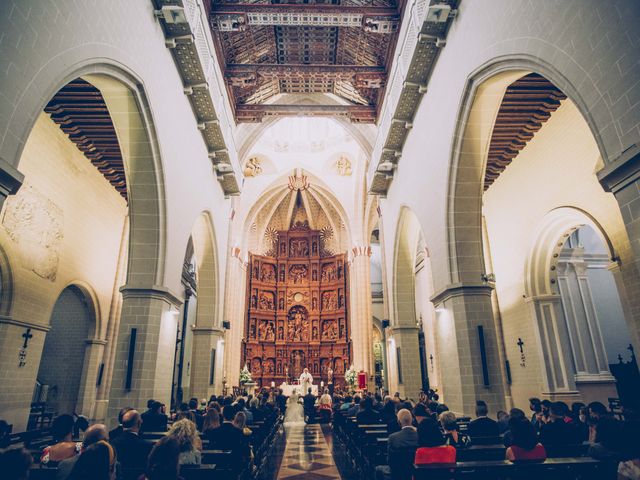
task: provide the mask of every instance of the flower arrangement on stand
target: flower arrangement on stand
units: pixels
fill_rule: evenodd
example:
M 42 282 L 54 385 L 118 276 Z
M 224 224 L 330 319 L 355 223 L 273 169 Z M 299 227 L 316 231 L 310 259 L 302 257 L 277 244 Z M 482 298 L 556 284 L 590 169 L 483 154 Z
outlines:
M 240 385 L 241 385 L 252 382 L 252 376 L 250 371 L 249 370 L 247 365 L 245 364 L 243 368 L 241 369 L 239 377 L 239 381 Z
M 349 386 L 351 391 L 354 391 L 355 389 L 356 384 L 357 380 L 357 373 L 353 365 L 351 365 L 344 375 L 345 381 Z

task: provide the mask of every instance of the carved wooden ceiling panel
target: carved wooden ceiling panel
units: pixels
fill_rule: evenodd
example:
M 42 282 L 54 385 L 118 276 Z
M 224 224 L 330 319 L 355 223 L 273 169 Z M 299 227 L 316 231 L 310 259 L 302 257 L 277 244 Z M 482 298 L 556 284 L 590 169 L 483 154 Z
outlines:
M 530 74 L 517 80 L 508 87 L 503 98 L 494 127 L 491 140 L 484 182 L 485 192 L 533 137 L 566 97 L 564 93 L 545 78 L 537 74 Z
M 114 125 L 101 92 L 90 83 L 79 78 L 70 82 L 57 92 L 44 109 L 68 136 L 69 138 L 121 195 L 127 200 L 127 189 L 123 159 Z
M 376 121 L 383 97 L 402 12 L 403 0 L 320 0 L 312 1 L 246 0 L 242 2 L 223 0 L 213 0 L 210 9 L 210 25 L 232 104 L 238 122 L 260 122 L 266 116 L 299 115 L 342 115 L 357 123 L 372 123 Z M 314 104 L 313 109 L 293 108 L 290 104 L 266 103 L 277 94 L 319 94 L 335 94 L 345 105 L 337 105 L 327 97 L 327 105 Z

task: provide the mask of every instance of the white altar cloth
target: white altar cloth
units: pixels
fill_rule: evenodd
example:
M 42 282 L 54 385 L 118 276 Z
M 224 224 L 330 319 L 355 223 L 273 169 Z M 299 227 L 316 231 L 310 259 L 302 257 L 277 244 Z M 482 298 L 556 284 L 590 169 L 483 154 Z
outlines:
M 283 391 L 284 396 L 291 396 L 294 390 L 302 397 L 308 393 L 306 392 L 301 392 L 301 386 L 297 384 L 286 384 L 284 383 L 279 386 Z M 318 394 L 318 385 L 311 385 L 312 393 L 317 396 Z

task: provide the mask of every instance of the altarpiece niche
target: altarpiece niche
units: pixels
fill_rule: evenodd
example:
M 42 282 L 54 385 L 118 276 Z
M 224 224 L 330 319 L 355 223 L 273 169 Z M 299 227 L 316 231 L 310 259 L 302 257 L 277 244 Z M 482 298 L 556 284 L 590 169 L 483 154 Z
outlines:
M 242 350 L 242 363 L 248 366 L 255 381 L 262 386 L 279 385 L 283 382 L 290 383 L 298 378 L 305 367 L 314 375 L 314 382 L 327 381 L 327 370 L 331 367 L 334 372 L 333 378 L 336 386 L 344 384 L 344 373 L 351 363 L 351 349 L 348 307 L 348 271 L 345 254 L 329 255 L 324 251 L 320 231 L 310 229 L 305 223 L 295 225 L 292 229 L 278 232 L 270 255 L 250 254 L 247 287 L 247 313 Z

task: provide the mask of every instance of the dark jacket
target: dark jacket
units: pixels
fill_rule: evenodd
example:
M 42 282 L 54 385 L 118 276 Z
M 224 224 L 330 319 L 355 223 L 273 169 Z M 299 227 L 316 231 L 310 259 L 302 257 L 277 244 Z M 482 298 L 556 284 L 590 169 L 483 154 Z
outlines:
M 152 448 L 153 444 L 144 440 L 136 433 L 129 431 L 125 431 L 120 435 L 110 441 L 111 445 L 115 448 L 118 461 L 123 468 L 128 469 L 145 469 L 147 462 L 147 458 Z
M 359 412 L 356 416 L 357 423 L 360 425 L 376 424 L 380 422 L 380 414 L 376 411 L 372 409 L 364 409 Z
M 481 437 L 499 437 L 499 430 L 498 423 L 494 420 L 487 417 L 481 417 L 474 420 L 469 423 L 467 432 L 473 441 L 474 438 Z
M 572 424 L 564 422 L 561 418 L 542 425 L 540 433 L 540 441 L 544 446 L 553 445 L 570 445 L 580 443 L 577 430 Z
M 304 396 L 304 407 L 305 415 L 311 416 L 314 413 L 316 397 L 313 394 L 309 393 L 308 394 Z
M 233 464 L 241 467 L 249 459 L 249 450 L 247 442 L 242 431 L 236 427 L 230 422 L 224 421 L 219 427 L 206 432 L 205 438 L 209 440 L 209 449 L 232 450 Z
M 391 434 L 388 438 L 387 453 L 387 462 L 390 468 L 391 476 L 392 479 L 411 478 L 411 473 L 418 442 L 418 437 L 417 430 L 413 427 L 405 427 L 399 431 Z
M 167 415 L 148 410 L 141 415 L 142 419 L 141 433 L 146 432 L 165 432 L 167 429 Z

